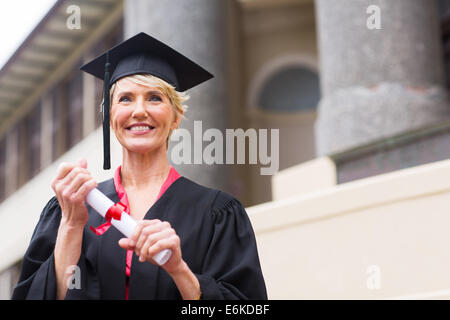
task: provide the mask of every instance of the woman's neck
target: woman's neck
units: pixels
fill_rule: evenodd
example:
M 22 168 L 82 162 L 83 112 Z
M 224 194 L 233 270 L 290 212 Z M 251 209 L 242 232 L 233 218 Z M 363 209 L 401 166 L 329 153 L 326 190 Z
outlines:
M 150 187 L 153 183 L 160 184 L 164 182 L 168 175 L 170 170 L 170 166 L 168 162 L 166 153 L 153 153 L 143 154 L 128 152 L 125 148 L 123 151 L 123 163 L 121 169 L 121 181 L 124 188 L 131 188 L 142 189 L 146 187 Z

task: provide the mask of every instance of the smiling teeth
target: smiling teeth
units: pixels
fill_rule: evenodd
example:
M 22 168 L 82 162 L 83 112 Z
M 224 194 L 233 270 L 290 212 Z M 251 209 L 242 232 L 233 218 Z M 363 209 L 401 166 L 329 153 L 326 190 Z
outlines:
M 133 131 L 141 131 L 150 130 L 150 127 L 148 126 L 134 126 L 136 127 L 131 127 L 130 130 Z

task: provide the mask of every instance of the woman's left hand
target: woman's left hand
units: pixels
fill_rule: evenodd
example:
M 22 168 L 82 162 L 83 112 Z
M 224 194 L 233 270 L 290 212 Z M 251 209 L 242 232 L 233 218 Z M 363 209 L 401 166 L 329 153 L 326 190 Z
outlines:
M 148 261 L 156 265 L 156 262 L 151 258 L 155 255 L 165 249 L 170 249 L 173 253 L 167 262 L 161 266 L 173 279 L 183 299 L 199 299 L 201 293 L 200 284 L 197 278 L 192 272 L 182 258 L 179 238 L 175 231 L 168 222 L 163 222 L 157 219 L 153 220 L 143 220 L 138 223 L 132 235 L 129 239 L 125 238 L 120 239 L 119 244 L 122 248 L 129 250 L 134 250 L 136 254 L 141 262 Z
M 168 261 L 161 267 L 170 274 L 174 274 L 179 270 L 184 267 L 184 262 L 182 259 L 180 244 L 180 240 L 175 231 L 168 222 L 163 222 L 157 219 L 152 220 L 145 220 L 139 221 L 135 229 L 131 238 L 122 238 L 119 242 L 119 246 L 127 250 L 134 250 L 139 259 L 140 262 L 147 261 L 157 265 L 157 264 L 152 257 L 166 248 L 172 250 L 172 255 Z

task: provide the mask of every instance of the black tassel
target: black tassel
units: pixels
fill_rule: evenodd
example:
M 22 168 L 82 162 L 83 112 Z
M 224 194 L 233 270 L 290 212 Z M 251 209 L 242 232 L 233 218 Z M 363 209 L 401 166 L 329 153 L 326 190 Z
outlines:
M 106 56 L 105 70 L 104 83 L 104 93 L 103 116 L 103 128 L 104 156 L 104 160 L 103 169 L 107 170 L 111 168 L 110 159 L 110 91 L 110 71 L 109 54 L 107 51 Z

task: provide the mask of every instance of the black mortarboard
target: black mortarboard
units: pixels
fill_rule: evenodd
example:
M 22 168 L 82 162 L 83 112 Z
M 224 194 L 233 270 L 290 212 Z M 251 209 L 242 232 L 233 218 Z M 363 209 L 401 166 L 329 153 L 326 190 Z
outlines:
M 104 169 L 110 169 L 110 163 L 109 112 L 110 107 L 109 94 L 109 90 L 111 85 L 116 81 L 123 77 L 135 74 L 140 74 L 144 73 L 153 75 L 165 81 L 174 86 L 177 91 L 182 92 L 212 78 L 213 75 L 183 55 L 161 42 L 145 33 L 141 32 L 108 50 L 108 51 L 82 66 L 80 69 L 97 77 L 104 81 L 103 131 L 104 145 Z

